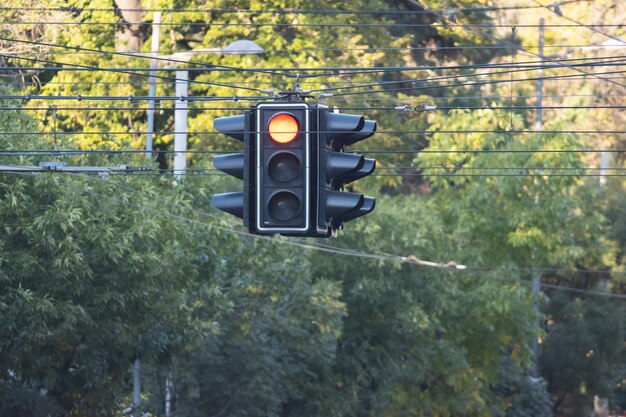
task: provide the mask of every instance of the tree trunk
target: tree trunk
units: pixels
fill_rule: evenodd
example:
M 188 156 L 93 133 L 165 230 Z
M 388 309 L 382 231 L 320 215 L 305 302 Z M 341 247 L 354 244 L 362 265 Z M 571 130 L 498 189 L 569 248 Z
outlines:
M 139 51 L 145 40 L 148 25 L 140 25 L 143 19 L 145 12 L 139 0 L 115 0 L 116 6 L 120 9 L 120 13 L 125 24 L 119 26 L 116 35 L 116 51 L 121 52 L 139 52 Z

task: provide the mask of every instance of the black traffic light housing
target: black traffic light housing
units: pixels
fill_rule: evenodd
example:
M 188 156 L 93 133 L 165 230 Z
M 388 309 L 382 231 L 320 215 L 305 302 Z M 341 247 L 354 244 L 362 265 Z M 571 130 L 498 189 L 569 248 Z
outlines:
M 323 106 L 318 106 L 318 213 L 317 217 L 318 233 L 333 233 L 345 223 L 369 213 L 375 208 L 375 199 L 358 193 L 348 192 L 343 191 L 344 185 L 374 173 L 376 163 L 375 159 L 365 158 L 361 155 L 345 152 L 345 147 L 365 139 L 373 135 L 376 130 L 376 122 L 366 119 L 359 115 L 336 113 Z
M 217 194 L 213 195 L 212 200 L 212 204 L 217 208 L 242 219 L 246 227 L 249 223 L 249 192 L 250 170 L 249 154 L 250 146 L 250 111 L 247 111 L 242 115 L 217 118 L 214 121 L 214 126 L 217 131 L 244 143 L 244 147 L 243 152 L 215 156 L 214 161 L 214 166 L 218 169 L 226 173 L 243 180 L 243 191 Z
M 311 140 L 309 106 L 303 102 L 293 103 L 261 103 L 255 107 L 254 162 L 254 175 L 255 179 L 254 196 L 254 231 L 258 233 L 270 234 L 274 233 L 304 235 L 311 229 L 311 181 Z
M 255 105 L 241 115 L 218 118 L 213 122 L 216 130 L 244 143 L 243 152 L 217 156 L 213 160 L 216 168 L 228 174 L 243 180 L 243 191 L 213 195 L 213 206 L 241 218 L 251 234 L 279 234 L 296 236 L 323 237 L 335 236 L 337 231 L 344 223 L 369 213 L 374 209 L 375 199 L 358 193 L 343 191 L 343 186 L 373 173 L 376 161 L 357 154 L 344 152 L 344 148 L 371 136 L 376 132 L 376 121 L 366 120 L 360 115 L 336 113 L 321 105 L 315 106 L 300 102 L 272 102 Z

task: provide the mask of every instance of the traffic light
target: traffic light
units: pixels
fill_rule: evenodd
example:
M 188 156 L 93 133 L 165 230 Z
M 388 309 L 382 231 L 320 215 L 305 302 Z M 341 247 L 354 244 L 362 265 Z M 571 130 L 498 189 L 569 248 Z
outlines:
M 309 106 L 303 102 L 293 103 L 261 103 L 254 108 L 255 130 L 254 183 L 254 228 L 253 232 L 263 234 L 307 235 L 311 228 L 311 211 L 312 207 L 311 182 L 311 139 Z
M 243 219 L 245 227 L 249 225 L 249 191 L 250 171 L 249 167 L 250 141 L 250 112 L 247 110 L 245 114 L 241 115 L 217 118 L 214 121 L 214 126 L 216 130 L 244 143 L 244 148 L 243 152 L 215 156 L 214 161 L 214 166 L 218 169 L 233 176 L 243 180 L 243 191 L 217 194 L 213 195 L 212 200 L 213 205 L 217 208 Z
M 317 118 L 318 126 L 318 159 L 317 182 L 318 189 L 317 196 L 317 232 L 321 234 L 332 234 L 346 222 L 370 213 L 375 208 L 375 199 L 358 193 L 342 191 L 345 185 L 374 173 L 376 161 L 358 154 L 344 152 L 345 147 L 353 144 L 372 136 L 376 130 L 376 122 L 371 120 L 365 120 L 363 116 L 350 114 L 335 113 L 322 106 L 318 106 Z
M 276 234 L 313 237 L 332 237 L 344 223 L 369 213 L 374 209 L 376 199 L 357 193 L 344 191 L 344 185 L 374 173 L 376 161 L 357 154 L 345 152 L 344 148 L 372 136 L 376 130 L 376 121 L 366 120 L 360 115 L 333 113 L 323 105 L 311 106 L 303 102 L 278 102 L 274 103 L 260 103 L 241 115 L 214 119 L 214 125 L 216 130 L 244 143 L 243 152 L 217 156 L 213 160 L 216 168 L 233 176 L 243 180 L 243 191 L 213 195 L 213 206 L 241 218 L 251 233 L 270 235 Z

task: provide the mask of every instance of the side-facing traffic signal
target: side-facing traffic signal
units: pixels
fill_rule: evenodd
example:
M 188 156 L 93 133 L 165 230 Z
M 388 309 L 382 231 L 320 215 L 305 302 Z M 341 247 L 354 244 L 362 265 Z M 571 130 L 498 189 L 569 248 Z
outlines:
M 365 139 L 373 135 L 376 130 L 376 122 L 371 120 L 365 120 L 363 116 L 350 114 L 335 113 L 324 107 L 318 106 L 318 168 L 317 172 L 318 196 L 318 203 L 317 228 L 319 233 L 332 233 L 346 222 L 360 217 L 373 211 L 375 204 L 375 199 L 358 193 L 343 191 L 344 185 L 374 173 L 376 161 L 358 154 L 344 152 L 345 147 Z
M 243 219 L 244 225 L 248 226 L 249 222 L 249 191 L 250 171 L 249 167 L 250 141 L 250 112 L 247 110 L 245 114 L 241 115 L 217 118 L 214 121 L 214 126 L 217 131 L 244 143 L 244 148 L 243 152 L 215 156 L 214 161 L 214 166 L 218 169 L 233 176 L 243 180 L 243 191 L 217 194 L 213 195 L 212 200 L 213 205 L 217 208 Z

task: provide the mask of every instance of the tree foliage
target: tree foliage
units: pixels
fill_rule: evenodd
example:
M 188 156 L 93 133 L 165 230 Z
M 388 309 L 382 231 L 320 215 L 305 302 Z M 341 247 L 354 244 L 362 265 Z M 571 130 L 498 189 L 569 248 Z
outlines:
M 56 20 L 73 25 L 6 26 L 2 36 L 62 46 L 10 43 L 10 52 L 25 52 L 49 69 L 21 74 L 20 94 L 144 97 L 148 92 L 146 72 L 62 71 L 63 64 L 102 68 L 146 68 L 148 60 L 112 52 L 149 52 L 153 9 L 179 10 L 162 16 L 160 47 L 163 54 L 196 48 L 220 48 L 239 38 L 253 39 L 267 51 L 262 56 L 195 54 L 189 66 L 212 69 L 191 72 L 190 95 L 211 97 L 256 96 L 260 91 L 230 88 L 293 89 L 296 80 L 246 68 L 343 68 L 443 65 L 456 68 L 443 71 L 355 72 L 300 79 L 303 88 L 335 93 L 324 102 L 377 120 L 380 132 L 361 146 L 367 149 L 404 149 L 406 154 L 380 154 L 378 172 L 406 172 L 412 176 L 372 176 L 354 186 L 378 197 L 376 212 L 350 224 L 336 241 L 315 244 L 294 239 L 248 237 L 237 224 L 209 210 L 210 194 L 226 187 L 230 180 L 207 175 L 173 181 L 169 175 L 87 177 L 76 175 L 0 174 L 0 414 L 10 416 L 77 416 L 120 415 L 131 403 L 133 360 L 140 358 L 143 365 L 142 411 L 164 416 L 167 382 L 174 415 L 259 416 L 548 416 L 552 411 L 574 416 L 586 414 L 595 395 L 608 398 L 616 409 L 624 399 L 624 306 L 587 290 L 624 292 L 624 182 L 617 177 L 600 190 L 594 178 L 584 176 L 597 160 L 579 151 L 599 144 L 582 135 L 555 133 L 566 130 L 620 130 L 620 120 L 607 108 L 590 117 L 581 108 L 546 112 L 543 134 L 528 134 L 535 124 L 533 112 L 501 108 L 511 104 L 522 108 L 533 103 L 531 83 L 511 83 L 510 74 L 489 76 L 498 83 L 459 82 L 453 77 L 436 85 L 431 78 L 470 76 L 477 71 L 458 64 L 510 62 L 515 49 L 494 47 L 509 41 L 533 48 L 536 33 L 518 32 L 516 36 L 492 26 L 470 31 L 462 25 L 508 21 L 536 24 L 537 14 L 486 13 L 487 0 L 415 1 L 359 0 L 346 4 L 322 0 L 302 1 L 72 0 L 48 17 L 41 9 L 24 14 L 2 10 L 5 20 Z M 143 149 L 146 121 L 144 102 L 80 102 L 69 109 L 18 111 L 19 102 L 4 100 L 0 118 L 0 149 Z M 190 147 L 195 150 L 234 149 L 232 142 L 213 134 L 213 118 L 242 112 L 241 102 L 190 102 Z M 617 86 L 586 80 L 578 84 L 545 83 L 546 104 L 574 106 L 615 103 Z M 157 105 L 156 147 L 172 148 L 173 105 L 165 100 Z M 126 155 L 89 155 L 81 159 L 59 155 L 58 160 L 76 165 L 146 164 Z M 619 19 L 618 1 L 606 0 L 589 5 L 590 18 Z M 547 41 L 565 45 L 572 37 L 594 43 L 598 37 L 566 29 L 546 32 Z M 549 291 L 539 298 L 526 286 L 534 274 L 548 285 L 574 287 L 583 293 Z M 389 110 L 402 104 L 471 107 L 427 114 Z M 530 342 L 539 336 L 542 380 L 530 378 Z M 173 73 L 161 71 L 156 95 L 174 96 Z M 210 158 L 198 154 L 189 159 L 192 167 L 210 167 Z M 449 10 L 458 24 L 450 23 L 424 10 Z M 399 14 L 347 14 L 345 10 L 397 10 Z M 588 5 L 567 5 L 572 17 L 582 19 Z M 408 262 L 413 257 L 442 263 L 435 269 Z M 602 147 L 621 146 L 620 136 L 603 136 Z M 15 156 L 6 163 L 37 164 L 35 157 Z M 3 59 L 8 66 L 25 64 L 16 57 Z M 536 76 L 536 72 L 515 72 L 520 79 Z M 167 169 L 167 156 L 153 164 Z M 81 48 L 110 52 L 81 54 Z M 549 175 L 566 167 L 568 176 Z M 45 7 L 59 7 L 56 1 L 44 1 Z M 383 81 L 376 88 L 356 86 Z M 486 172 L 515 175 L 472 175 Z

